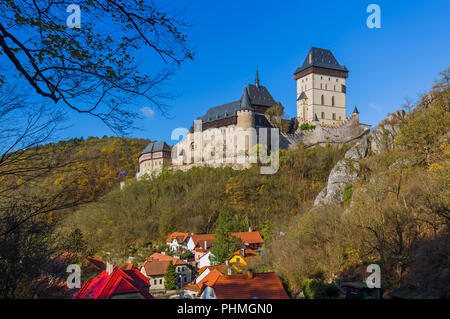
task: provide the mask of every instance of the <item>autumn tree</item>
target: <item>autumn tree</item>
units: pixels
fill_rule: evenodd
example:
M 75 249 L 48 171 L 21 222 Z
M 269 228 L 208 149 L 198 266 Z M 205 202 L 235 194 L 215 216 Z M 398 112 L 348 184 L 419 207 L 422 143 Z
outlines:
M 39 97 L 80 113 L 89 114 L 98 118 L 116 132 L 124 132 L 130 127 L 136 114 L 129 106 L 129 102 L 141 97 L 144 102 L 156 106 L 162 113 L 167 112 L 161 100 L 169 96 L 161 90 L 161 85 L 172 75 L 174 67 L 178 67 L 184 62 L 193 58 L 193 54 L 186 44 L 187 37 L 184 31 L 187 26 L 182 12 L 159 7 L 151 1 L 115 0 L 87 0 L 77 1 L 78 7 L 71 5 L 73 1 L 33 0 L 1 1 L 0 8 L 2 19 L 0 26 L 0 53 L 3 64 L 10 66 L 3 75 L 0 83 L 10 78 L 19 76 L 24 86 L 35 92 Z M 140 66 L 143 51 L 152 62 L 154 68 L 145 74 Z M 80 13 L 80 25 L 74 27 L 67 22 L 71 13 L 76 14 Z

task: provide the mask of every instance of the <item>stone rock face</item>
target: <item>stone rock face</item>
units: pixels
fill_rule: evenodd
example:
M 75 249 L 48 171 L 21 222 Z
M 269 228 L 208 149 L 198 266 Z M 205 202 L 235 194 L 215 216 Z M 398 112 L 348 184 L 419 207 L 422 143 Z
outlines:
M 343 202 L 343 193 L 345 186 L 349 184 L 354 185 L 358 180 L 358 175 L 360 167 L 358 160 L 365 158 L 370 152 L 377 154 L 394 147 L 394 139 L 400 128 L 400 123 L 406 114 L 402 109 L 391 114 L 384 120 L 370 133 L 362 137 L 359 142 L 346 152 L 343 160 L 339 161 L 331 171 L 325 188 L 319 193 L 314 202 L 314 206 L 335 205 Z

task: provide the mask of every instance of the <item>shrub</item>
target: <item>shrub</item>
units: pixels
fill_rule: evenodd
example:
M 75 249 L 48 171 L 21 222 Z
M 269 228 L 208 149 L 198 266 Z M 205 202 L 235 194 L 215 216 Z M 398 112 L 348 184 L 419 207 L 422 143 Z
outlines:
M 303 292 L 306 299 L 323 299 L 336 298 L 339 292 L 338 288 L 333 284 L 327 284 L 320 280 L 316 279 L 305 279 L 302 284 Z
M 345 204 L 349 203 L 352 197 L 353 193 L 353 186 L 351 184 L 347 184 L 344 188 L 343 195 L 343 200 L 344 204 Z
M 308 123 L 304 123 L 300 125 L 300 129 L 303 130 L 311 130 L 315 129 L 316 126 L 314 125 L 309 125 Z

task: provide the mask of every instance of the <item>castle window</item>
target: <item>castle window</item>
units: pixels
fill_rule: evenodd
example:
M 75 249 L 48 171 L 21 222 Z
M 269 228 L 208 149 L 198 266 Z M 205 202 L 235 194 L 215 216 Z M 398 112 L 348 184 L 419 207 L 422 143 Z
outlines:
M 332 115 L 332 119 L 335 120 L 336 120 L 336 115 L 334 112 Z
M 324 95 L 321 95 L 321 104 L 324 105 L 325 104 L 324 101 Z
M 323 87 L 322 82 L 320 85 L 320 89 L 324 88 Z
M 332 101 L 331 99 L 332 103 L 332 107 L 333 106 L 335 105 L 334 96 L 332 96 Z
M 339 116 L 339 120 L 341 120 L 341 116 Z
M 346 86 L 344 85 L 342 85 L 342 92 L 345 93 L 346 93 Z
M 336 79 L 336 82 L 338 82 L 338 79 Z
M 321 112 L 321 119 L 324 119 L 325 117 L 324 112 Z
M 325 84 L 325 88 L 327 91 L 327 84 Z
M 331 80 L 330 76 L 328 80 L 331 81 Z
M 334 89 L 332 90 L 336 91 L 336 85 L 334 85 Z
M 321 77 L 321 81 L 323 79 L 322 75 Z

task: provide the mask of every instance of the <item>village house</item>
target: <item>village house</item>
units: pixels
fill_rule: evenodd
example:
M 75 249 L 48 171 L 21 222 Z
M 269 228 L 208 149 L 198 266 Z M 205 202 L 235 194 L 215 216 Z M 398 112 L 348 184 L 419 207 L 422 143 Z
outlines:
M 108 263 L 106 267 L 108 268 L 94 278 L 86 281 L 74 297 L 74 299 L 153 299 L 153 296 L 149 292 L 150 284 L 148 280 L 138 269 L 134 268 L 128 270 L 119 268 Z
M 187 248 L 194 253 L 194 259 L 197 264 L 197 268 L 201 268 L 207 266 L 211 266 L 212 264 L 210 257 L 212 257 L 212 252 L 211 254 L 210 249 L 213 245 L 214 238 L 214 234 L 200 234 L 190 236 L 187 244 Z M 248 232 L 237 232 L 232 234 L 232 235 L 240 238 L 245 249 L 250 249 L 260 253 L 264 242 L 259 232 L 255 231 L 250 231 Z
M 151 286 L 151 291 L 165 291 L 164 280 L 164 276 L 170 261 L 172 261 L 173 266 L 175 267 L 175 271 L 177 275 L 177 286 L 181 287 L 191 282 L 192 275 L 192 271 L 188 265 L 183 261 L 179 259 L 169 256 L 158 253 L 154 253 L 149 257 L 144 262 L 141 267 L 141 272 L 149 279 Z
M 166 244 L 172 252 L 176 252 L 180 250 L 180 248 L 187 249 L 187 245 L 190 238 L 190 236 L 188 233 L 178 232 L 173 232 L 173 233 L 169 235 L 166 241 Z
M 247 267 L 253 264 L 253 263 L 261 258 L 259 253 L 252 249 L 248 249 L 242 248 L 237 251 L 233 253 L 231 257 L 228 259 L 229 265 L 236 268 L 236 269 L 240 269 L 243 267 Z
M 226 268 L 222 264 L 220 268 L 212 268 L 206 267 L 196 280 L 194 284 L 185 285 L 184 293 L 186 298 L 211 299 L 287 299 L 289 298 L 278 277 L 274 272 L 262 273 L 254 273 L 250 270 L 245 274 L 236 274 L 224 273 Z

